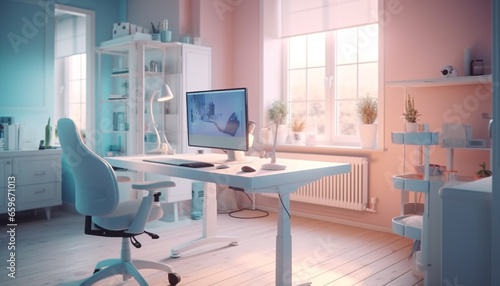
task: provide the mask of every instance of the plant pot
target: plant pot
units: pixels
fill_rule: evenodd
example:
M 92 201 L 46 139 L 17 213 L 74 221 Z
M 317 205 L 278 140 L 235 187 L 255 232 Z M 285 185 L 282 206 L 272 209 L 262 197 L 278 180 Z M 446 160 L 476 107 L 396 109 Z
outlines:
M 160 41 L 161 39 L 161 35 L 158 33 L 154 33 L 156 34 L 151 34 L 152 40 L 153 41 Z
M 406 132 L 412 132 L 410 133 L 418 132 L 418 123 L 408 122 L 406 122 Z
M 278 145 L 282 145 L 287 143 L 288 132 L 288 128 L 287 125 L 283 124 L 282 124 L 278 126 L 278 131 L 276 140 L 276 144 Z M 273 140 L 274 138 L 276 125 L 274 124 L 272 128 L 273 128 Z
M 161 38 L 161 42 L 171 42 L 171 37 L 172 35 L 170 30 L 161 30 L 160 32 Z
M 372 149 L 376 148 L 377 129 L 377 125 L 375 124 L 362 124 L 359 126 L 359 130 L 361 145 L 361 147 L 365 149 Z
M 292 144 L 299 145 L 305 145 L 306 140 L 306 136 L 305 132 L 294 132 L 291 134 L 291 138 Z

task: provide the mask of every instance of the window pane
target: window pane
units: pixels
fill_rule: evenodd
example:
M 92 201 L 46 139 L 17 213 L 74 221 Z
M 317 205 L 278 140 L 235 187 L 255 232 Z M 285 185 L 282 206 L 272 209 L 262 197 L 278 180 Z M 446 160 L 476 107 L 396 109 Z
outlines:
M 296 36 L 298 37 L 293 37 L 289 39 L 289 69 L 301 68 L 305 68 L 306 66 L 306 36 Z
M 305 124 L 307 117 L 307 104 L 304 102 L 301 102 L 297 103 L 291 103 L 290 106 L 292 122 L 295 121 L 304 122 Z
M 305 69 L 303 70 L 294 70 L 290 71 L 289 83 L 289 87 L 290 101 L 305 101 L 306 99 L 306 71 Z
M 359 48 L 359 62 L 378 61 L 378 24 L 373 24 L 371 25 L 363 26 L 359 28 L 359 38 L 358 42 Z
M 311 67 L 325 66 L 325 33 L 319 33 L 317 34 L 312 34 L 307 37 L 307 58 L 308 62 L 306 66 Z
M 348 100 L 346 101 L 341 101 L 337 102 L 337 112 L 338 116 L 337 133 L 336 135 L 347 135 L 354 136 L 358 134 L 358 120 L 356 110 L 356 102 L 358 101 L 352 100 Z
M 349 28 L 347 29 L 341 29 L 336 32 L 336 64 L 346 64 L 355 63 L 357 59 L 357 28 Z
M 81 79 L 79 78 L 81 78 L 81 69 L 82 71 L 80 58 L 76 55 L 69 57 L 69 80 Z
M 336 91 L 337 99 L 357 99 L 357 76 L 356 65 L 348 65 L 346 66 L 338 66 L 336 70 L 337 70 L 335 82 L 336 82 Z
M 325 69 L 323 68 L 316 68 L 312 69 L 309 69 L 308 72 L 308 82 L 307 80 L 308 86 L 308 91 L 307 89 L 308 95 L 308 100 L 324 100 L 325 98 Z
M 68 93 L 69 97 L 69 103 L 79 103 L 81 100 L 81 82 L 79 81 L 70 81 L 69 84 L 69 89 Z
M 308 111 L 307 128 L 308 132 L 316 131 L 316 141 L 325 141 L 326 121 L 325 106 L 323 102 L 312 102 L 308 104 Z
M 86 54 L 82 54 L 78 56 L 80 57 L 81 74 L 81 79 L 86 79 Z
M 359 96 L 360 98 L 364 97 L 368 95 L 371 97 L 378 97 L 378 63 L 368 63 L 366 64 L 359 64 Z

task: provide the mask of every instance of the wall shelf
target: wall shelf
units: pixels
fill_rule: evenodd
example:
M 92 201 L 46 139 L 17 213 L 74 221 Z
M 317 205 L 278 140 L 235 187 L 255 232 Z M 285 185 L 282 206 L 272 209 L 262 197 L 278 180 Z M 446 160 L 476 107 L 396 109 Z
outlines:
M 492 80 L 492 75 L 481 75 L 479 76 L 468 76 L 456 77 L 442 78 L 428 79 L 410 80 L 394 81 L 390 81 L 386 82 L 386 86 L 397 87 L 432 87 L 453 86 L 464 85 L 491 84 Z

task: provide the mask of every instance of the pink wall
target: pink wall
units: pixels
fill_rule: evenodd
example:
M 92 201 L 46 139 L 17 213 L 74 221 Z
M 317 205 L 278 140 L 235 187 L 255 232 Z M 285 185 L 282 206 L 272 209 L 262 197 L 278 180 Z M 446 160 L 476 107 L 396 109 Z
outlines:
M 201 42 L 203 46 L 207 46 L 212 48 L 212 88 L 216 89 L 232 87 L 233 83 L 233 55 L 235 52 L 233 48 L 233 27 L 234 9 L 230 9 L 231 7 L 218 5 L 219 2 L 227 2 L 220 0 L 195 0 L 200 2 L 200 32 Z

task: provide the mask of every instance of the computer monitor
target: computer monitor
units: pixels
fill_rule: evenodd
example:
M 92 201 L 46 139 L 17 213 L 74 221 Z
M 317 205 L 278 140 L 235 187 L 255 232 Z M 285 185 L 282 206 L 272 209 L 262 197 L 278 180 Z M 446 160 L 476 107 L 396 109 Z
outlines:
M 235 158 L 235 151 L 240 154 L 249 149 L 249 142 L 247 134 L 248 122 L 248 101 L 246 88 L 235 88 L 231 89 L 196 91 L 186 92 L 188 146 L 222 149 L 228 152 L 228 161 L 238 160 L 237 155 Z

